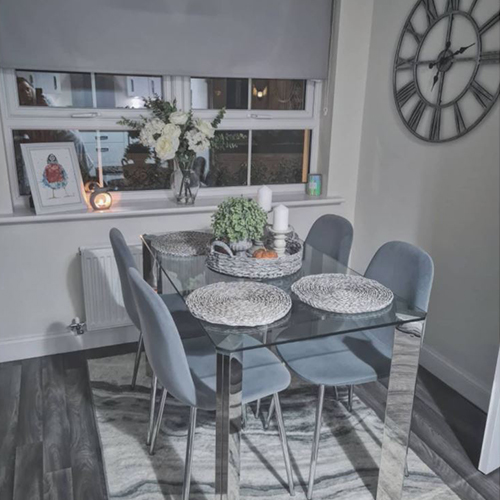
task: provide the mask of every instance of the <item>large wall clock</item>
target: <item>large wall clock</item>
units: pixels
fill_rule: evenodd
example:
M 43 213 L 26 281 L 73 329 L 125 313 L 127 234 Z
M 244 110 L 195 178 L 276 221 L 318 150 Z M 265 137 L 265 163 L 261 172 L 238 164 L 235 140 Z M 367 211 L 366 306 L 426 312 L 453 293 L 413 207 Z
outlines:
M 500 13 L 498 0 L 419 0 L 413 8 L 403 27 L 398 43 L 393 67 L 393 93 L 398 112 L 406 127 L 416 136 L 425 141 L 437 143 L 451 141 L 463 136 L 477 126 L 493 107 L 500 94 Z

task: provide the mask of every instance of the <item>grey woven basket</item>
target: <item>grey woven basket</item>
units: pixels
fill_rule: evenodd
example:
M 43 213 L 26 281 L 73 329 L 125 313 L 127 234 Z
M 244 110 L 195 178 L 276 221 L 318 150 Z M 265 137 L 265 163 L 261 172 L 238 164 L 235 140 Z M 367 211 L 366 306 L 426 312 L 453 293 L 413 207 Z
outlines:
M 301 240 L 297 239 L 287 239 L 286 246 L 286 254 L 281 257 L 273 259 L 260 259 L 251 257 L 247 255 L 234 255 L 228 246 L 221 242 L 216 241 L 212 243 L 210 251 L 207 257 L 207 266 L 211 269 L 220 273 L 238 277 L 261 279 L 268 279 L 284 277 L 295 273 L 302 268 L 303 244 Z M 222 248 L 225 252 L 220 251 Z

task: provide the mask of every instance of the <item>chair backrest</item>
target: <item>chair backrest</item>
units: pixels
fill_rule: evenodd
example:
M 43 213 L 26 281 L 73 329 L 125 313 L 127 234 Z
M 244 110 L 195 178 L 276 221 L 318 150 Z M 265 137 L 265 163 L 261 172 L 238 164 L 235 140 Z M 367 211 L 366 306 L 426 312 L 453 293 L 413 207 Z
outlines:
M 306 243 L 335 259 L 345 266 L 347 266 L 351 249 L 353 237 L 353 228 L 350 222 L 343 217 L 332 214 L 326 214 L 317 219 L 311 228 L 306 239 Z
M 431 257 L 423 250 L 411 244 L 398 241 L 392 241 L 381 246 L 372 259 L 365 273 L 365 277 L 376 280 L 392 290 L 397 295 L 406 300 L 410 306 L 415 306 L 427 312 L 431 291 L 434 272 L 434 265 Z
M 112 228 L 109 235 L 114 255 L 118 268 L 121 286 L 125 308 L 131 320 L 138 329 L 141 329 L 139 318 L 129 282 L 128 269 L 131 267 L 137 269 L 137 267 L 133 256 L 129 249 L 121 232 L 116 228 Z
M 184 404 L 191 406 L 196 406 L 196 391 L 183 345 L 176 325 L 168 308 L 159 296 L 143 279 L 138 271 L 134 268 L 129 268 L 129 274 L 130 282 L 141 324 L 145 348 L 149 361 L 162 386 L 177 399 Z

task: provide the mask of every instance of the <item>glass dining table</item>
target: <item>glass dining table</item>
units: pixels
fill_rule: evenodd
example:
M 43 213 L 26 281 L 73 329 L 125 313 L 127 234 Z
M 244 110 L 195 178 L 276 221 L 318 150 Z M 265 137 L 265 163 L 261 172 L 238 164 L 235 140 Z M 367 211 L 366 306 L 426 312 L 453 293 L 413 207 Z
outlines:
M 395 295 L 392 304 L 384 310 L 375 313 L 346 315 L 336 314 L 317 309 L 303 303 L 291 291 L 292 283 L 305 276 L 325 273 L 360 274 L 305 243 L 302 269 L 291 276 L 260 281 L 274 285 L 288 292 L 292 299 L 292 308 L 286 316 L 273 324 L 255 327 L 234 327 L 212 324 L 193 318 L 201 335 L 206 335 L 213 343 L 217 358 L 216 456 L 216 468 L 215 488 L 217 500 L 238 500 L 240 496 L 240 440 L 242 412 L 241 394 L 242 382 L 242 362 L 245 350 L 255 348 L 255 343 L 245 342 L 245 338 L 252 337 L 260 341 L 258 348 L 269 348 L 279 344 L 305 341 L 338 335 L 347 335 L 366 330 L 376 331 L 385 327 L 394 327 L 394 340 L 390 371 L 376 500 L 398 500 L 402 498 L 406 459 L 408 448 L 418 366 L 425 325 L 426 312 L 410 307 L 406 300 Z M 206 256 L 179 257 L 156 252 L 151 245 L 152 235 L 143 235 L 143 277 L 162 294 L 176 294 L 184 299 L 193 291 L 206 285 L 219 282 L 233 282 L 246 280 L 211 271 L 206 264 Z M 185 314 L 190 314 L 185 302 L 180 300 Z

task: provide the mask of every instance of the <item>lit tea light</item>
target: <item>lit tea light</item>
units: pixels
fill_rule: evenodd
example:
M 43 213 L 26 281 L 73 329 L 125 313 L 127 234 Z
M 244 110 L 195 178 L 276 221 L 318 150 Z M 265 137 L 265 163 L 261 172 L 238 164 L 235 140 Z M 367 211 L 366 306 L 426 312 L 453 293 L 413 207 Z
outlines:
M 110 208 L 112 204 L 112 195 L 108 192 L 106 188 L 96 188 L 92 193 L 89 200 L 91 205 L 94 210 L 106 210 Z

